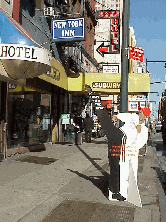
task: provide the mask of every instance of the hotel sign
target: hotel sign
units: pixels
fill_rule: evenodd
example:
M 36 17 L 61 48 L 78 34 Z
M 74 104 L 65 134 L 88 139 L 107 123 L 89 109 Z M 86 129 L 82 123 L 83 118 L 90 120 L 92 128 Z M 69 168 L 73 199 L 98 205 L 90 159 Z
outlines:
M 121 83 L 119 82 L 93 82 L 92 85 L 93 88 L 110 89 L 120 89 L 121 85 Z
M 52 21 L 52 40 L 55 41 L 59 42 L 64 41 L 81 41 L 85 40 L 85 19 L 83 18 L 71 18 L 69 19 L 57 19 Z
M 97 11 L 96 14 L 97 19 L 110 19 L 110 45 L 108 53 L 113 54 L 119 54 L 120 52 L 120 10 L 100 10 L 102 11 Z
M 120 11 L 118 10 L 99 10 L 101 11 L 96 11 L 96 18 L 99 19 L 104 19 L 115 18 L 120 16 Z
M 17 44 L 0 44 L 0 59 L 11 60 L 11 59 L 20 60 L 33 61 L 43 63 L 49 65 L 51 65 L 50 59 L 51 61 L 51 56 L 45 49 L 37 47 L 25 45 Z

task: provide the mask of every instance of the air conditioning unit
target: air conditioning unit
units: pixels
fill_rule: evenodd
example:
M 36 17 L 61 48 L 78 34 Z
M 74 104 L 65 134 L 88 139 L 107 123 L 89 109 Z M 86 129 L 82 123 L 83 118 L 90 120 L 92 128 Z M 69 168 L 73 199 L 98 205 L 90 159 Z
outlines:
M 45 7 L 44 10 L 44 16 L 53 16 L 54 14 L 54 8 L 52 7 Z

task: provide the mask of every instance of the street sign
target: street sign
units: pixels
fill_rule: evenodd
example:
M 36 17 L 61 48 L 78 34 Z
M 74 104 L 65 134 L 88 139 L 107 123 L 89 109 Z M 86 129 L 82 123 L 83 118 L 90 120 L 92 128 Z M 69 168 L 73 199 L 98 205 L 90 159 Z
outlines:
M 84 41 L 85 39 L 85 19 L 80 17 L 80 18 L 61 19 L 56 19 L 52 21 L 52 40 L 57 42 L 68 41 Z

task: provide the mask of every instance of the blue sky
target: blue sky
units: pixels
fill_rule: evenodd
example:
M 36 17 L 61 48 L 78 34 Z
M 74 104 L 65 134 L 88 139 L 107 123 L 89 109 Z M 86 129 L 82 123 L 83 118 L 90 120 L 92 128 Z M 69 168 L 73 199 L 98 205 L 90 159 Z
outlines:
M 138 46 L 142 46 L 144 50 L 144 59 L 146 63 L 146 57 L 148 61 L 166 61 L 166 0 L 153 0 L 155 1 L 147 0 L 130 0 L 130 26 L 133 26 L 134 28 L 137 44 Z M 151 82 L 162 81 L 166 80 L 166 70 L 164 67 L 164 63 L 148 63 L 147 68 L 151 75 Z M 149 101 L 157 101 L 157 104 L 153 103 L 153 109 L 158 111 L 158 102 L 160 101 L 160 97 L 162 92 L 166 87 L 166 83 L 159 84 L 152 84 L 150 88 L 150 92 L 159 92 L 159 96 L 155 93 L 149 94 Z M 153 113 L 157 116 L 157 111 Z

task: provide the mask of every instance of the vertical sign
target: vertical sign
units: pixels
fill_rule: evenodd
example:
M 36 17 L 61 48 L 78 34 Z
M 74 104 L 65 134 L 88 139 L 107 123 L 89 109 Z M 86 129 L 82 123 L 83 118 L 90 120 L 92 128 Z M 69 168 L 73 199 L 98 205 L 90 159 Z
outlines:
M 96 18 L 99 19 L 110 19 L 110 44 L 109 51 L 106 53 L 115 54 L 119 54 L 120 52 L 120 10 L 99 10 L 101 11 L 96 11 Z M 103 52 L 104 54 L 104 51 Z
M 111 20 L 110 24 L 111 34 L 110 32 L 111 44 L 111 53 L 120 53 L 120 15 L 119 11 L 117 10 L 118 12 L 114 14 L 116 15 L 110 18 L 110 22 Z

